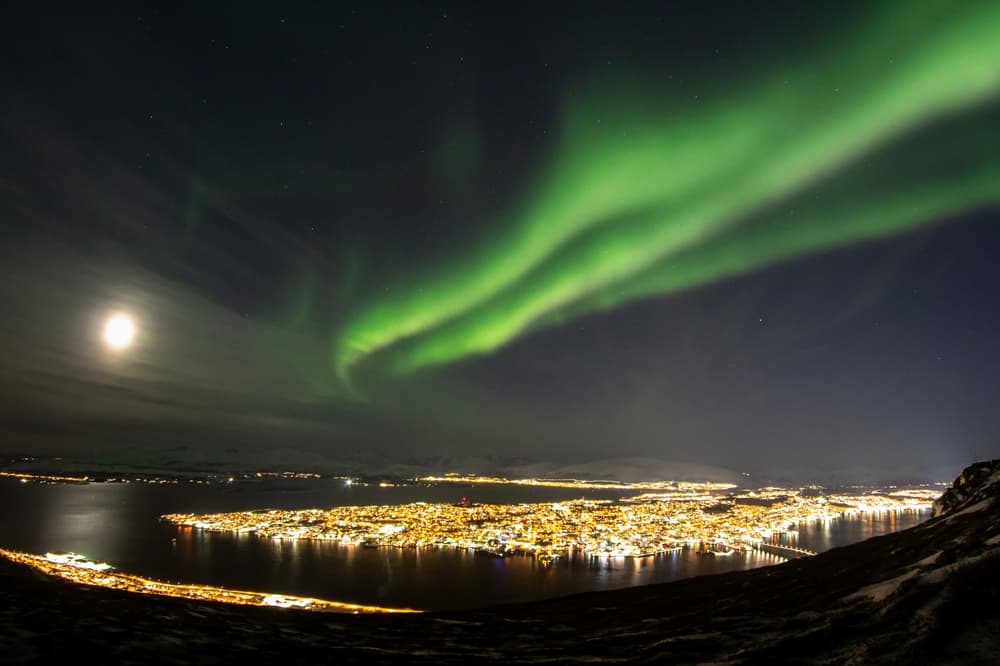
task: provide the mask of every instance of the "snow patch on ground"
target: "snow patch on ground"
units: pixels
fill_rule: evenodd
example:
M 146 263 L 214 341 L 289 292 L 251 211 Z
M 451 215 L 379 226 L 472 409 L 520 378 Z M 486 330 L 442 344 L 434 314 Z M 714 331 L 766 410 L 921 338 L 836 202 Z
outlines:
M 918 572 L 914 569 L 900 576 L 882 582 L 867 586 L 844 598 L 845 602 L 866 597 L 876 603 L 881 602 L 896 592 L 903 583 L 915 577 Z
M 921 583 L 934 585 L 941 583 L 947 579 L 951 574 L 958 570 L 998 555 L 998 549 L 991 549 L 974 556 L 965 558 L 956 562 L 943 566 L 926 573 L 921 576 Z
M 985 510 L 991 506 L 994 500 L 993 497 L 985 500 L 981 501 L 958 512 L 948 515 L 945 521 L 949 522 L 960 516 Z
M 943 551 L 938 551 L 933 554 L 920 560 L 913 565 L 919 567 L 929 566 L 935 564 L 938 559 L 941 555 Z
M 475 621 L 469 621 L 453 619 L 441 618 L 435 618 L 433 621 L 444 624 L 457 625 L 482 626 L 483 622 Z

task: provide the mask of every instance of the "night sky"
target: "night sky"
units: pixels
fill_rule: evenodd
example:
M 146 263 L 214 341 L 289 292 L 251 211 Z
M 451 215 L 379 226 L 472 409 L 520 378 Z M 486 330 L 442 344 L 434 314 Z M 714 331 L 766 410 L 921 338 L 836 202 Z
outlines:
M 122 10 L 27 2 L 6 11 L 2 29 L 0 135 L 0 450 L 139 459 L 153 450 L 219 460 L 376 459 L 495 455 L 570 461 L 647 456 L 745 469 L 938 469 L 1000 454 L 1000 225 L 1000 3 L 909 0 L 897 3 L 652 3 L 647 6 L 404 4 L 133 3 Z M 131 316 L 136 336 L 125 350 L 107 348 L 101 328 L 114 311 Z

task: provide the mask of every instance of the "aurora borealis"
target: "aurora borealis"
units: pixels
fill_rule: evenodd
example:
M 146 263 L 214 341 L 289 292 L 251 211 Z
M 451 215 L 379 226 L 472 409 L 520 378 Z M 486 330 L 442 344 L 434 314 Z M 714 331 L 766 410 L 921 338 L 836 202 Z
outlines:
M 549 323 L 624 304 L 635 298 L 687 288 L 796 255 L 889 234 L 936 219 L 951 212 L 996 201 L 1000 192 L 997 150 L 975 150 L 960 157 L 958 178 L 949 170 L 911 175 L 909 181 L 872 197 L 870 182 L 856 175 L 870 162 L 882 159 L 881 169 L 935 163 L 940 151 L 906 146 L 905 141 L 922 142 L 919 131 L 949 115 L 969 113 L 980 137 L 996 138 L 988 125 L 997 111 L 975 117 L 976 109 L 1000 93 L 1000 7 L 988 2 L 959 9 L 943 3 L 900 3 L 867 20 L 839 44 L 782 67 L 769 79 L 744 85 L 744 92 L 674 111 L 668 102 L 651 101 L 664 109 L 642 123 L 629 122 L 628 111 L 609 104 L 611 118 L 575 117 L 569 109 L 564 147 L 532 201 L 492 243 L 412 281 L 404 288 L 364 306 L 336 337 L 334 355 L 337 371 L 348 381 L 352 365 L 388 346 L 389 369 L 403 373 L 492 351 Z M 838 194 L 817 210 L 810 200 L 791 213 L 778 210 L 781 202 L 809 190 L 822 199 L 824 187 Z M 902 136 L 906 163 L 883 159 L 879 151 Z M 771 218 L 746 224 L 756 214 Z
M 119 459 L 366 461 L 397 465 L 440 455 L 584 461 L 616 456 L 684 461 L 747 470 L 766 465 L 935 469 L 984 456 L 1000 442 L 995 354 L 1000 276 L 1000 4 L 987 0 L 874 3 L 637 3 L 626 6 L 314 5 L 144 4 L 129 8 L 12 8 L 0 66 L 8 82 L 0 126 L 0 295 L 0 434 L 16 451 L 91 452 Z M 112 350 L 101 335 L 112 314 L 125 313 L 135 325 L 131 344 Z

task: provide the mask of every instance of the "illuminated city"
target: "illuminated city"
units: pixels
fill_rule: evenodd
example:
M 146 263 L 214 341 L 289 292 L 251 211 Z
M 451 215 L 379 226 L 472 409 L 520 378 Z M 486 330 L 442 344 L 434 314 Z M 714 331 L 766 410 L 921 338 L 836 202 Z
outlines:
M 190 475 L 171 475 L 144 473 L 125 474 L 121 473 L 94 473 L 81 476 L 77 475 L 24 471 L 0 470 L 0 478 L 13 478 L 25 483 L 33 482 L 46 484 L 61 483 L 81 484 L 94 483 L 123 483 L 172 484 L 186 483 L 204 485 L 233 483 L 238 481 L 269 480 L 279 479 L 292 480 L 312 480 L 321 478 L 320 474 L 311 472 L 291 471 L 255 471 L 221 475 L 216 474 Z M 335 480 L 348 478 L 334 476 Z
M 569 488 L 593 490 L 675 490 L 682 491 L 689 490 L 698 492 L 727 490 L 736 488 L 736 484 L 707 482 L 701 483 L 678 481 L 652 481 L 633 483 L 628 483 L 612 480 L 546 479 L 527 478 L 523 479 L 510 479 L 501 477 L 478 475 L 463 475 L 456 473 L 449 473 L 442 476 L 422 476 L 415 480 L 419 482 L 438 484 L 446 483 L 484 485 L 513 485 L 558 488 Z
M 298 596 L 228 589 L 216 586 L 169 583 L 115 571 L 109 564 L 91 562 L 84 557 L 73 553 L 48 553 L 43 556 L 4 549 L 0 549 L 0 555 L 12 562 L 28 566 L 44 574 L 60 578 L 78 584 L 108 588 L 140 594 L 173 597 L 201 601 L 210 601 L 231 604 L 264 606 L 344 613 L 408 613 L 421 612 L 413 609 L 393 608 L 345 603 Z
M 23 472 L 18 472 L 0 471 L 0 478 L 15 478 L 24 483 L 31 481 L 41 483 L 88 483 L 91 479 L 85 476 L 81 477 L 76 476 L 53 474 L 46 474 Z
M 775 534 L 792 532 L 800 521 L 828 520 L 850 514 L 926 510 L 939 491 L 929 488 L 890 489 L 853 495 L 845 492 L 822 493 L 814 489 L 788 489 L 773 487 L 724 495 L 718 485 L 679 484 L 673 491 L 643 494 L 621 499 L 578 499 L 556 502 L 504 504 L 471 504 L 467 500 L 454 504 L 420 502 L 398 505 L 345 506 L 322 509 L 248 511 L 211 514 L 169 514 L 161 518 L 184 528 L 221 532 L 246 533 L 273 539 L 317 539 L 352 546 L 408 548 L 432 547 L 465 549 L 496 556 L 529 555 L 546 564 L 573 553 L 588 557 L 645 557 L 687 547 L 722 555 L 749 548 L 770 548 Z M 798 556 L 812 553 L 785 547 L 777 555 Z

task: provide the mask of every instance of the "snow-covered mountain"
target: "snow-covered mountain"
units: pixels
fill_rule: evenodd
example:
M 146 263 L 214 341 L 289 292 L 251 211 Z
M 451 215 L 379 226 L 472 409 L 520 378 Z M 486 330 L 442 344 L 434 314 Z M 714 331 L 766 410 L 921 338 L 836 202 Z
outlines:
M 136 449 L 102 457 L 49 458 L 17 463 L 14 468 L 25 471 L 68 472 L 136 472 L 170 474 L 198 474 L 269 470 L 315 472 L 328 474 L 377 475 L 405 478 L 452 473 L 485 475 L 509 478 L 567 478 L 629 482 L 654 481 L 737 482 L 740 475 L 733 470 L 703 464 L 647 458 L 618 458 L 571 464 L 518 457 L 490 456 L 440 456 L 412 457 L 403 461 L 373 457 L 333 457 L 296 449 L 253 450 L 232 455 L 210 454 L 184 446 L 171 449 Z

